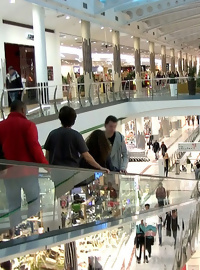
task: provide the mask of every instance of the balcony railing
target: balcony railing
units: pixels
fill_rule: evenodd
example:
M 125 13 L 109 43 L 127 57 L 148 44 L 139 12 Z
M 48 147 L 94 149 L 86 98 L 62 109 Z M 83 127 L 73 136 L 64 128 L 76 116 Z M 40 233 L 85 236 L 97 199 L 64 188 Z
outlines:
M 196 78 L 195 81 L 191 81 L 191 79 L 187 77 L 181 77 L 177 78 L 165 78 L 141 79 L 122 81 L 117 92 L 114 82 L 95 82 L 89 85 L 72 83 L 68 85 L 46 86 L 42 86 L 17 89 L 2 90 L 0 107 L 1 111 L 1 118 L 5 119 L 9 112 L 9 92 L 16 91 L 22 91 L 21 99 L 27 104 L 28 109 L 27 114 L 28 118 L 32 119 L 44 116 L 52 115 L 58 112 L 63 105 L 67 105 L 73 107 L 74 109 L 87 108 L 89 107 L 94 110 L 95 106 L 104 104 L 111 105 L 116 102 L 125 101 L 158 100 L 196 99 L 200 98 L 200 84 L 199 82 L 200 78 Z

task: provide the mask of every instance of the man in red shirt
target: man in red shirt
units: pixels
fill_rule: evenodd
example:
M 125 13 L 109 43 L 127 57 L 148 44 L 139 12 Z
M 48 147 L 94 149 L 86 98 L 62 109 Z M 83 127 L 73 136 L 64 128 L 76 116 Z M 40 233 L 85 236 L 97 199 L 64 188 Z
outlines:
M 48 164 L 48 163 L 43 153 L 40 145 L 38 141 L 38 134 L 36 126 L 33 122 L 29 121 L 26 117 L 26 105 L 22 101 L 16 100 L 11 105 L 11 112 L 6 120 L 0 122 L 0 145 L 1 145 L 4 158 L 8 160 L 30 162 Z
M 38 140 L 37 126 L 26 118 L 26 106 L 22 101 L 16 100 L 11 105 L 11 112 L 6 120 L 0 122 L 0 137 L 1 157 L 7 160 L 48 164 L 47 160 L 45 158 Z M 38 180 L 38 167 L 31 167 L 24 165 L 18 166 L 9 166 L 7 171 L 3 171 L 4 183 L 6 190 L 6 194 L 10 216 L 9 215 L 11 232 L 15 235 L 15 231 L 14 227 L 22 222 L 20 211 L 21 207 L 21 189 L 23 189 L 26 196 L 26 200 L 28 204 L 28 211 L 27 216 L 29 217 L 36 214 L 40 211 L 40 190 Z

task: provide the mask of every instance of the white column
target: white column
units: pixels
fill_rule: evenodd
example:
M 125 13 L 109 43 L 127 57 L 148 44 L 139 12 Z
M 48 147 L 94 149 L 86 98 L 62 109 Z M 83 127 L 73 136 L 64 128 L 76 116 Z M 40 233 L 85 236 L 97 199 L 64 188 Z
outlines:
M 91 46 L 90 27 L 90 22 L 88 21 L 82 20 L 81 23 L 82 44 L 83 58 L 83 64 L 84 80 L 85 88 L 84 86 L 85 92 L 85 97 L 88 97 L 89 95 L 90 84 L 93 82 L 92 69 L 92 61 Z
M 113 59 L 114 61 L 113 70 L 114 88 L 115 92 L 119 92 L 121 85 L 121 66 L 120 49 L 120 36 L 119 31 L 117 31 L 113 30 L 112 33 L 113 52 Z
M 48 82 L 47 69 L 47 65 L 46 46 L 45 27 L 45 21 L 44 23 L 45 16 L 45 12 L 43 7 L 33 4 L 32 14 L 33 18 L 34 41 L 35 51 L 36 72 L 37 83 L 46 83 Z
M 171 71 L 174 72 L 175 72 L 175 52 L 174 48 L 172 48 L 170 49 L 171 61 Z
M 182 52 L 181 50 L 178 54 L 178 71 L 180 76 L 182 76 L 183 71 L 182 58 Z
M 136 119 L 136 123 L 137 135 L 139 131 L 140 133 L 144 132 L 144 117 L 141 117 Z
M 162 64 L 162 71 L 165 75 L 166 73 L 166 46 L 165 45 L 161 45 L 161 50 Z
M 5 56 L 4 39 L 4 35 L 2 34 L 0 34 L 0 91 L 4 88 L 6 71 L 5 62 Z M 0 33 L 3 33 L 4 32 L 3 27 L 2 19 L 0 17 Z
M 150 60 L 150 67 L 151 75 L 154 76 L 155 74 L 155 46 L 154 42 L 149 42 L 149 46 Z
M 156 136 L 159 135 L 160 124 L 158 118 L 159 117 L 152 117 L 151 121 L 152 119 L 152 135 Z

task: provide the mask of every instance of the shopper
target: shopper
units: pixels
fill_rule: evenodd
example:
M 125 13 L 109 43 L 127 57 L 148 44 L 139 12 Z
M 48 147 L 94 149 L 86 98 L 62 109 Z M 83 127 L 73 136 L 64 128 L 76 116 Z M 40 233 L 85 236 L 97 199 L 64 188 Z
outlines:
M 164 158 L 164 168 L 166 176 L 167 177 L 168 177 L 169 167 L 170 160 L 169 157 L 168 153 L 165 153 Z
M 161 214 L 158 216 L 157 227 L 159 239 L 159 246 L 162 246 L 162 234 L 163 220 L 162 214 Z
M 110 170 L 111 171 L 117 171 L 113 165 L 112 164 L 110 156 L 111 151 L 111 147 L 109 142 L 105 135 L 105 134 L 106 133 L 101 130 L 95 130 L 95 131 L 91 133 L 91 135 L 87 138 L 86 143 L 87 146 L 89 150 L 90 155 L 97 161 L 100 166 L 104 167 Z M 88 163 L 83 157 L 80 162 L 80 167 L 85 168 L 94 169 L 94 167 L 89 164 Z
M 198 114 L 196 117 L 197 119 L 197 123 L 199 127 L 199 125 L 200 119 Z
M 77 117 L 76 113 L 74 109 L 67 106 L 65 106 L 60 109 L 59 116 L 60 122 L 61 120 L 62 127 L 54 130 L 50 133 L 45 143 L 44 148 L 46 151 L 46 156 L 50 164 L 55 165 L 65 166 L 72 167 L 79 167 L 80 160 L 80 156 L 85 159 L 88 164 L 93 168 L 109 172 L 109 170 L 103 167 L 95 161 L 93 157 L 89 154 L 87 146 L 81 134 L 78 132 L 72 129 L 72 127 L 75 123 L 76 117 Z
M 156 139 L 155 142 L 154 141 L 152 148 L 153 146 L 153 150 L 155 154 L 155 159 L 158 160 L 159 158 L 160 145 L 159 144 Z
M 23 87 L 23 86 L 21 78 L 17 71 L 11 66 L 8 69 L 8 73 L 6 77 L 6 88 L 11 90 L 12 89 L 24 88 Z M 21 100 L 21 95 L 22 91 L 20 90 L 16 90 L 12 91 L 9 91 L 9 97 L 11 102 L 12 102 L 16 100 Z
M 48 164 L 47 160 L 45 158 L 40 145 L 38 141 L 38 134 L 36 126 L 33 122 L 29 121 L 26 117 L 26 105 L 22 101 L 16 100 L 11 105 L 11 111 L 7 119 L 0 122 L 0 143 L 4 157 L 5 159 L 9 160 L 29 162 Z
M 166 191 L 164 187 L 163 186 L 162 182 L 160 183 L 159 184 L 159 185 L 156 191 L 156 197 L 158 201 L 158 206 L 160 207 L 164 206 L 165 202 L 166 195 Z
M 167 147 L 164 142 L 162 142 L 161 147 L 162 156 L 164 157 L 166 152 L 167 152 Z
M 135 241 L 136 249 L 140 248 L 139 249 L 139 256 L 136 255 L 138 265 L 139 264 L 141 263 L 142 253 L 142 249 L 144 253 L 143 252 L 144 258 L 144 262 L 148 263 L 148 257 L 146 255 L 146 251 L 145 234 L 145 228 L 143 220 L 142 219 L 140 224 L 136 226 L 136 234 Z
M 171 225 L 173 234 L 174 242 L 174 248 L 176 248 L 177 235 L 177 231 L 181 229 L 180 228 L 178 222 L 177 212 L 176 210 L 172 210 L 171 221 Z
M 191 118 L 193 127 L 194 127 L 195 121 L 195 117 L 193 115 Z
M 200 163 L 197 163 L 196 166 L 195 171 L 194 169 L 195 175 L 195 179 L 198 180 L 200 179 Z
M 124 138 L 121 133 L 116 131 L 118 121 L 116 117 L 114 116 L 108 116 L 105 121 L 105 132 L 106 136 L 110 142 L 112 148 L 111 153 L 111 160 L 113 165 L 116 169 L 118 171 L 125 173 L 127 169 L 128 163 L 128 155 L 126 146 Z

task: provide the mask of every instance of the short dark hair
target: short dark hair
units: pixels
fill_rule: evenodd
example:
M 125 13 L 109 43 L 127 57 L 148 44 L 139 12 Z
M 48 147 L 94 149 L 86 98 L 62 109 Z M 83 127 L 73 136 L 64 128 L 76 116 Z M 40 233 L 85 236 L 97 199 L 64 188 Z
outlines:
M 146 203 L 148 204 L 145 204 L 145 207 L 149 207 L 150 209 L 150 204 Z
M 11 103 L 10 111 L 13 112 L 18 112 L 25 108 L 26 107 L 25 103 L 20 100 L 15 100 L 15 101 Z
M 61 122 L 61 124 L 65 127 L 70 127 L 74 125 L 77 115 L 74 109 L 70 107 L 66 106 L 65 106 L 61 108 L 59 112 L 59 118 Z
M 9 66 L 8 69 L 8 71 L 13 70 L 14 70 L 13 66 Z
M 200 163 L 197 163 L 196 166 L 198 170 L 200 167 Z
M 111 115 L 107 117 L 105 121 L 105 125 L 106 125 L 110 122 L 112 122 L 117 123 L 118 121 L 118 119 L 114 116 Z

